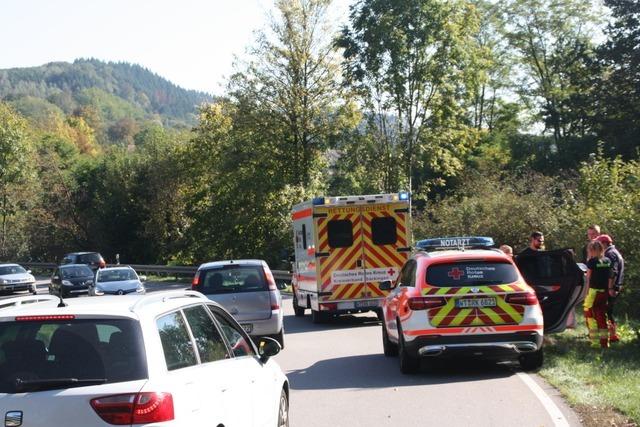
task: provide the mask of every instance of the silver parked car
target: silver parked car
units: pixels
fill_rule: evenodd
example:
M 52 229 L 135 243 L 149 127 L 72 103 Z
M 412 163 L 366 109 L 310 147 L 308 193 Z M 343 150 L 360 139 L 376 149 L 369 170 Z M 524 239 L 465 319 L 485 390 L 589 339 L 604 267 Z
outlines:
M 95 296 L 108 294 L 113 295 L 121 295 L 133 293 L 144 294 L 146 290 L 142 282 L 146 280 L 145 276 L 138 276 L 134 269 L 128 266 L 118 267 L 105 268 L 97 270 L 95 279 L 93 285 L 89 291 L 89 295 Z
M 0 264 L 0 292 L 9 291 L 7 292 L 24 291 L 28 291 L 34 294 L 36 293 L 35 279 L 31 272 L 26 270 L 21 266 L 17 264 Z
M 248 334 L 255 338 L 266 336 L 276 339 L 284 349 L 284 336 L 282 298 L 270 269 L 264 260 L 233 260 L 206 263 L 199 267 L 193 280 L 192 289 L 202 293 L 212 300 L 220 304 L 229 311 Z

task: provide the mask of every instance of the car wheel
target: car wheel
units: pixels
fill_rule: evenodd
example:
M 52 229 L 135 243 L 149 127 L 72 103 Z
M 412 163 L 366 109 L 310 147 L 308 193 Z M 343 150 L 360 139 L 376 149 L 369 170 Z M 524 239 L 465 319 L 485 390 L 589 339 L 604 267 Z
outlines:
M 519 356 L 519 361 L 521 368 L 525 371 L 537 371 L 542 367 L 544 359 L 543 349 L 542 347 L 535 352 L 523 354 Z
M 295 317 L 300 317 L 304 316 L 305 312 L 305 308 L 299 306 L 297 297 L 294 290 L 293 300 L 292 301 Z
M 420 365 L 420 359 L 409 354 L 406 348 L 400 324 L 398 321 L 398 339 L 399 343 L 398 348 L 399 353 L 400 371 L 404 374 L 412 374 L 416 373 L 419 369 Z
M 326 314 L 316 310 L 312 310 L 312 321 L 314 324 L 318 324 L 325 323 L 326 319 Z
M 383 320 L 382 327 L 382 338 L 384 355 L 388 357 L 394 356 L 398 356 L 398 348 L 397 344 L 393 343 L 389 340 L 388 332 L 387 332 L 385 324 Z
M 287 395 L 285 390 L 283 389 L 281 392 L 279 408 L 278 413 L 278 427 L 289 427 L 289 405 Z
M 280 344 L 282 350 L 283 349 L 285 348 L 284 341 L 284 327 L 282 327 L 280 332 L 272 337 L 274 339 Z

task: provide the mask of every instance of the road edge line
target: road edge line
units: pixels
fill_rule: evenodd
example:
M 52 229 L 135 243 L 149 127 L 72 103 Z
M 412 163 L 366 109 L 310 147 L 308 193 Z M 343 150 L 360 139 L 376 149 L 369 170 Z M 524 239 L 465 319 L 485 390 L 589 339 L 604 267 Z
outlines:
M 517 372 L 518 377 L 523 381 L 536 396 L 551 418 L 555 427 L 569 427 L 570 425 L 561 410 L 536 382 L 528 374 L 521 372 Z

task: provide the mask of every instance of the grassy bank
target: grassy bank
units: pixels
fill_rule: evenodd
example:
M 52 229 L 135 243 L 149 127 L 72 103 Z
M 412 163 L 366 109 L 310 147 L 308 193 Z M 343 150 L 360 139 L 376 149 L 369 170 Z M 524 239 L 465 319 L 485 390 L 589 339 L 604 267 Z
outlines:
M 577 329 L 550 336 L 545 346 L 545 364 L 540 374 L 563 393 L 567 399 L 577 410 L 586 426 L 636 426 L 640 424 L 640 339 L 639 334 L 640 322 L 627 319 L 619 328 L 620 342 L 614 344 L 607 350 L 594 349 L 590 347 L 583 318 L 579 316 Z

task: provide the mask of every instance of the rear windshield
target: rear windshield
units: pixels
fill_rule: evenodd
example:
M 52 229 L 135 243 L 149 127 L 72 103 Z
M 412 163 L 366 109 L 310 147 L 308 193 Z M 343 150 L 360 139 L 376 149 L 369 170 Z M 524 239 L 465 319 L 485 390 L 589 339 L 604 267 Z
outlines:
M 97 277 L 97 282 L 112 282 L 130 280 L 134 280 L 138 279 L 137 275 L 133 270 L 129 269 L 119 269 L 117 270 L 99 270 Z
M 85 266 L 74 266 L 72 267 L 60 268 L 61 274 L 63 279 L 69 279 L 78 278 L 89 277 L 93 276 L 93 271 L 89 267 Z
M 446 264 L 439 264 L 431 265 L 427 270 L 426 279 L 428 285 L 440 287 L 476 286 L 483 285 L 506 284 L 515 282 L 518 278 L 515 267 L 509 263 L 487 262 L 475 261 L 477 262 L 466 262 Z
M 256 265 L 252 266 L 242 265 L 226 265 L 201 271 L 200 276 L 201 292 L 207 294 L 215 294 L 241 292 L 265 291 L 269 289 L 265 279 L 262 266 Z
M 0 267 L 0 275 L 6 275 L 15 274 L 26 273 L 26 270 L 22 267 L 17 265 L 15 266 L 4 266 Z
M 84 254 L 80 256 L 79 257 L 79 262 L 84 263 L 99 263 L 102 259 L 102 257 L 97 253 L 93 253 L 89 254 Z
M 0 322 L 0 393 L 12 393 L 43 390 L 62 389 L 77 386 L 147 379 L 147 365 L 139 322 L 128 319 L 88 319 L 68 321 L 22 321 Z M 71 383 L 71 378 L 77 378 L 77 382 Z

